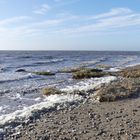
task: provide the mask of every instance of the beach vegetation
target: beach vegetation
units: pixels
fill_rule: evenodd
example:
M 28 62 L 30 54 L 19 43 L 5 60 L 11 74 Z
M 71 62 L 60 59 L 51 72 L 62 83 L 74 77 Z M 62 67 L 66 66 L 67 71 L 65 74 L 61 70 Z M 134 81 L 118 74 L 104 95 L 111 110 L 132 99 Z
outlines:
M 139 79 L 135 80 L 135 78 L 132 82 L 132 80 L 125 79 L 121 81 L 119 80 L 120 81 L 115 81 L 107 85 L 106 84 L 97 91 L 96 91 L 95 95 L 95 99 L 101 102 L 109 102 L 118 100 L 125 99 L 133 97 L 139 96 L 140 90 L 140 86 L 139 88 L 140 81 Z
M 73 73 L 84 69 L 86 69 L 81 67 L 79 68 L 64 68 L 58 71 L 60 73 Z
M 47 72 L 44 71 L 40 72 L 32 72 L 37 75 L 40 75 L 51 76 L 56 74 L 51 72 L 45 71 Z
M 112 67 L 110 65 L 106 64 L 100 64 L 96 65 L 96 68 L 101 69 L 110 69 Z
M 128 78 L 136 78 L 140 77 L 140 69 L 125 69 L 127 70 L 123 70 L 120 72 L 119 73 L 120 76 Z
M 47 88 L 43 88 L 42 91 L 43 95 L 49 96 L 50 95 L 61 94 L 62 92 L 56 88 L 52 87 L 45 87 Z
M 76 72 L 73 73 L 73 78 L 76 79 L 90 78 L 95 77 L 101 77 L 105 75 L 106 73 L 99 69 L 92 69 L 88 68 L 86 69 L 80 70 Z

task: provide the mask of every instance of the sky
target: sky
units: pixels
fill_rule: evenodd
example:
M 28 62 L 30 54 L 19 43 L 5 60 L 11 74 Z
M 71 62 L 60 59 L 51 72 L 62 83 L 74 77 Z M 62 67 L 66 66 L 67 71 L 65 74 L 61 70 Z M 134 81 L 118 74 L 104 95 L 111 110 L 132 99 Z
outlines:
M 100 50 L 98 51 L 107 50 L 112 50 L 135 51 L 140 51 L 140 0 L 0 0 L 0 50 Z

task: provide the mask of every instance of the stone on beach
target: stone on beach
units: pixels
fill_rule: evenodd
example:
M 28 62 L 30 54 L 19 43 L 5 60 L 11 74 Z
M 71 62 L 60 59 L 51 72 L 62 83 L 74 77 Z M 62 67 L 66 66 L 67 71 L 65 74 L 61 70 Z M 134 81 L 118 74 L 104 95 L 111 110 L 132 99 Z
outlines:
M 17 69 L 16 72 L 26 72 L 26 70 L 24 69 Z

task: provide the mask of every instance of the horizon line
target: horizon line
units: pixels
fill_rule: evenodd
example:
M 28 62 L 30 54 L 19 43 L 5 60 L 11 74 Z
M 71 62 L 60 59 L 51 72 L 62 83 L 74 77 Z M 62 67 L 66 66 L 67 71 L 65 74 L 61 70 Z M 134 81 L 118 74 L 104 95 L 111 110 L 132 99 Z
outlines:
M 43 49 L 39 50 L 18 50 L 14 49 L 16 50 L 0 50 L 1 51 L 36 51 L 34 52 L 39 51 L 68 51 L 66 52 L 73 51 L 79 51 L 84 52 L 82 51 L 86 51 L 90 52 L 88 51 L 102 52 L 140 52 L 140 50 L 47 50 Z

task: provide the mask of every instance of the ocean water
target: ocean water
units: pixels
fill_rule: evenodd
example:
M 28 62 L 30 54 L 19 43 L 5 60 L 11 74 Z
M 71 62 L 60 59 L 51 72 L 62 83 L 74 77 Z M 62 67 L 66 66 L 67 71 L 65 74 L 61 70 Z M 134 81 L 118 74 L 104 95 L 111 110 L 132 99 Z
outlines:
M 82 51 L 1 51 L 0 54 L 0 128 L 2 129 L 5 124 L 14 121 L 20 120 L 24 120 L 31 116 L 33 111 L 41 110 L 43 108 L 52 106 L 56 103 L 70 102 L 75 100 L 80 101 L 81 97 L 77 95 L 52 95 L 48 97 L 43 96 L 40 91 L 43 87 L 54 86 L 58 88 L 63 91 L 70 92 L 74 90 L 87 90 L 91 88 L 95 87 L 103 83 L 109 82 L 116 79 L 115 77 L 109 76 L 110 77 L 94 78 L 81 80 L 81 81 L 72 79 L 72 74 L 68 73 L 58 73 L 58 71 L 65 68 L 84 67 L 95 67 L 100 64 L 107 65 L 111 65 L 110 71 L 115 71 L 124 67 L 132 65 L 139 64 L 140 60 L 140 52 L 116 52 Z M 42 76 L 31 73 L 37 71 L 51 71 L 57 74 L 53 76 Z M 19 69 L 24 69 L 28 72 L 15 72 Z

